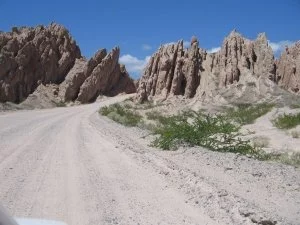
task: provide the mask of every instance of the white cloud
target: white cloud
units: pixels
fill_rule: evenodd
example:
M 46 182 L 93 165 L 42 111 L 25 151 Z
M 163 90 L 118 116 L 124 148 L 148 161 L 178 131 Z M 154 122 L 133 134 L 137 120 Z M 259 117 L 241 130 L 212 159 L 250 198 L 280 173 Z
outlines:
M 274 53 L 276 55 L 280 54 L 285 48 L 287 46 L 289 46 L 293 44 L 294 42 L 287 40 L 282 40 L 284 41 L 274 42 L 268 41 L 268 42 Z
M 190 47 L 190 42 L 188 41 L 184 41 L 183 44 L 184 48 L 186 48 Z
M 134 77 L 138 77 L 141 73 L 149 61 L 150 60 L 150 56 L 147 56 L 143 59 L 139 59 L 136 57 L 129 54 L 124 54 L 126 55 L 122 55 L 119 60 L 120 63 L 125 65 L 128 72 L 134 76 Z
M 142 47 L 142 49 L 147 51 L 152 49 L 152 47 L 151 46 L 147 44 L 143 44 Z
M 222 48 L 220 47 L 214 47 L 206 51 L 209 53 L 213 53 L 217 52 Z

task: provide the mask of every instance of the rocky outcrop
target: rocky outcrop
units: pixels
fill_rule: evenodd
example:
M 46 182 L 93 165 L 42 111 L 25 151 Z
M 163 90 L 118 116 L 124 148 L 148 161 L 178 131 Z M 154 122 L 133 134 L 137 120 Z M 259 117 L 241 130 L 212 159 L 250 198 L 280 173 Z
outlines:
M 87 64 L 84 70 L 83 77 L 86 78 L 80 87 L 77 99 L 79 101 L 82 103 L 86 103 L 94 101 L 100 94 L 110 96 L 115 95 L 122 92 L 127 93 L 133 93 L 136 91 L 135 86 L 133 80 L 129 76 L 126 70 L 124 65 L 120 65 L 118 62 L 119 58 L 120 50 L 117 46 L 110 53 L 106 55 L 106 49 L 96 53 L 95 57 L 92 58 Z
M 73 67 L 69 72 L 65 78 L 65 79 L 61 84 L 59 88 L 59 95 L 63 100 L 64 101 L 72 101 L 76 99 L 78 95 L 80 87 L 84 81 L 86 77 L 84 72 L 87 64 L 86 60 L 82 59 L 76 59 L 75 63 Z
M 120 51 L 118 47 L 113 49 L 108 55 L 106 49 L 101 49 L 88 61 L 82 57 L 79 48 L 66 29 L 60 25 L 53 23 L 49 27 L 40 26 L 33 28 L 13 28 L 12 32 L 6 33 L 0 33 L 0 102 L 4 102 L 9 101 L 18 103 L 22 101 L 31 94 L 34 93 L 30 98 L 30 102 L 38 102 L 43 100 L 48 97 L 57 102 L 79 101 L 83 103 L 91 102 L 97 98 L 99 94 L 112 96 L 121 93 L 132 93 L 136 91 L 134 82 L 129 76 L 124 65 L 118 63 Z M 57 92 L 53 94 L 42 95 L 43 90 L 44 91 L 51 94 L 52 86 L 47 84 L 52 84 L 57 88 Z M 42 96 L 42 99 L 37 99 Z
M 224 41 L 220 51 L 215 54 L 215 59 L 212 65 L 212 69 L 215 74 L 219 74 L 219 86 L 222 87 L 232 84 L 239 81 L 241 77 L 250 74 L 256 77 L 264 76 L 274 80 L 275 76 L 275 66 L 273 52 L 271 48 L 268 44 L 267 39 L 264 33 L 258 35 L 258 38 L 254 41 L 249 40 L 243 37 L 234 30 Z
M 25 27 L 21 28 L 15 28 L 10 32 L 0 34 L 0 102 L 7 101 L 16 102 L 20 102 L 36 89 L 39 83 L 59 83 L 63 81 L 65 76 L 73 66 L 76 59 L 81 57 L 80 50 L 76 43 L 70 35 L 67 29 L 60 25 L 53 23 L 49 27 L 40 26 L 33 28 L 29 28 Z
M 106 49 L 101 49 L 96 52 L 96 54 L 88 61 L 82 58 L 77 60 L 76 61 L 74 66 L 69 72 L 66 77 L 64 82 L 60 85 L 60 90 L 59 94 L 65 102 L 66 101 L 73 101 L 77 99 L 80 89 L 81 86 L 84 82 L 90 75 L 94 69 L 98 64 L 100 64 L 107 54 L 107 53 Z
M 51 108 L 56 107 L 65 106 L 65 104 L 58 95 L 59 87 L 59 85 L 55 84 L 45 84 L 47 85 L 40 84 L 35 90 L 34 92 L 27 97 L 24 101 L 17 105 L 25 109 L 29 109 L 40 108 L 40 109 L 45 108 Z
M 286 88 L 292 86 L 292 84 L 287 84 L 288 77 L 292 77 L 293 85 L 299 81 L 299 74 L 296 76 L 297 71 L 296 66 L 299 61 L 299 46 L 292 49 L 290 54 L 283 55 L 279 61 L 284 65 L 275 62 L 273 52 L 264 33 L 258 35 L 257 39 L 253 41 L 242 37 L 239 33 L 234 30 L 224 40 L 220 51 L 213 53 L 209 53 L 205 50 L 200 48 L 198 40 L 192 36 L 190 48 L 184 50 L 183 41 L 172 44 L 161 46 L 158 51 L 151 58 L 145 69 L 142 77 L 139 82 L 139 86 L 137 92 L 137 100 L 141 102 L 154 97 L 164 99 L 170 96 L 177 95 L 182 95 L 188 98 L 192 98 L 195 96 L 200 99 L 205 99 L 220 95 L 222 93 L 230 87 L 235 87 L 237 95 L 250 92 L 255 96 L 260 96 L 266 94 L 278 80 L 287 86 L 281 85 Z M 278 74 L 283 74 L 283 70 L 286 71 L 285 79 L 281 78 Z M 294 66 L 296 68 L 287 71 L 284 66 L 291 68 Z M 297 87 L 292 89 L 296 91 Z M 290 64 L 284 61 L 290 62 Z
M 283 51 L 281 55 L 279 60 L 277 62 L 277 67 L 276 76 L 279 86 L 297 93 L 299 93 L 300 85 L 300 41 L 299 41 L 290 47 L 286 47 L 285 51 Z
M 192 97 L 195 95 L 196 89 L 199 83 L 199 75 L 201 60 L 197 40 L 192 40 L 191 46 L 187 51 L 183 47 L 183 41 L 177 42 L 179 43 L 163 46 L 151 57 L 142 77 L 139 82 L 138 95 L 138 99 L 141 101 L 145 100 L 148 96 L 152 96 L 159 95 L 165 97 L 170 94 L 173 95 L 184 95 L 188 97 Z

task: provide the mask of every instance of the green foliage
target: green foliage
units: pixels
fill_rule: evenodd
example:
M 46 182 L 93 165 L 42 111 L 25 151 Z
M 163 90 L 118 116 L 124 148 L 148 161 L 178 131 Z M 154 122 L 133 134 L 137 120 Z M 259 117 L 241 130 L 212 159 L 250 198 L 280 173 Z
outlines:
M 177 148 L 181 145 L 196 146 L 201 146 L 209 149 L 213 151 L 237 153 L 250 156 L 259 160 L 270 160 L 296 166 L 300 166 L 300 153 L 287 154 L 287 153 L 278 154 L 266 153 L 261 149 L 268 146 L 269 140 L 263 137 L 256 138 L 252 144 L 248 141 L 242 140 L 239 136 L 239 130 L 241 125 L 252 122 L 258 117 L 270 111 L 273 106 L 264 104 L 254 106 L 248 105 L 240 105 L 235 109 L 230 109 L 224 114 L 207 115 L 202 112 L 186 111 L 178 115 L 170 116 L 165 116 L 157 111 L 146 112 L 147 119 L 153 121 L 149 123 L 144 122 L 141 115 L 133 111 L 135 107 L 128 104 L 123 105 L 119 104 L 112 105 L 100 108 L 99 113 L 113 120 L 126 126 L 137 126 L 152 131 L 156 138 L 152 143 L 153 146 L 166 150 L 173 150 Z
M 240 104 L 233 108 L 228 109 L 226 113 L 227 114 L 229 118 L 242 125 L 254 123 L 256 119 L 264 115 L 270 111 L 275 106 L 272 104 L 263 103 L 255 105 L 245 104 Z
M 290 165 L 298 167 L 300 166 L 300 153 L 296 152 L 292 153 L 286 153 L 276 154 L 268 153 L 264 153 L 265 155 L 263 159 L 264 160 L 274 161 L 282 163 L 288 165 Z
M 300 125 L 300 113 L 296 114 L 285 114 L 281 115 L 274 120 L 273 123 L 277 128 L 282 129 L 290 129 L 296 127 L 298 125 Z
M 193 146 L 202 146 L 214 151 L 227 152 L 232 152 L 246 154 L 255 154 L 255 149 L 250 145 L 249 141 L 244 141 L 237 137 L 239 128 L 238 126 L 228 120 L 225 116 L 217 115 L 212 116 L 197 112 L 189 112 L 187 113 L 169 117 L 166 118 L 167 123 L 162 124 L 155 129 L 154 134 L 158 135 L 158 136 L 153 143 L 154 146 L 167 150 L 176 148 L 180 144 L 187 144 Z
M 136 126 L 141 122 L 142 118 L 143 117 L 139 114 L 130 110 L 130 109 L 120 105 L 119 103 L 108 106 L 105 106 L 101 108 L 100 107 L 99 113 L 104 116 L 106 116 L 111 119 L 126 126 Z
M 300 166 L 300 153 L 294 153 L 290 154 L 286 153 L 281 155 L 280 156 L 278 160 L 279 161 L 282 163 L 295 166 Z
M 162 115 L 160 112 L 156 111 L 152 111 L 150 112 L 146 112 L 146 116 L 148 120 L 153 120 L 159 122 L 161 124 L 167 124 L 170 120 L 170 118 Z
M 294 104 L 290 105 L 291 110 L 292 109 L 295 109 L 300 108 L 300 104 Z
M 152 109 L 156 107 L 158 107 L 164 105 L 164 104 L 160 102 L 156 103 L 155 103 L 152 101 L 147 101 L 141 104 L 142 103 L 135 103 L 135 104 L 134 108 L 136 109 L 143 110 L 147 110 Z

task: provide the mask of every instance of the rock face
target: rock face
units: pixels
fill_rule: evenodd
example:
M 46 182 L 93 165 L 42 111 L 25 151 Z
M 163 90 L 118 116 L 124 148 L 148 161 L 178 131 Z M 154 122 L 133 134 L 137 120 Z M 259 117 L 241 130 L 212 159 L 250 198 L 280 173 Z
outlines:
M 299 83 L 299 74 L 296 65 L 299 65 L 299 45 L 293 48 L 285 56 L 284 53 L 278 63 L 275 61 L 272 49 L 269 45 L 265 33 L 259 34 L 256 40 L 252 41 L 243 37 L 234 30 L 225 39 L 220 50 L 215 53 L 208 53 L 206 50 L 199 48 L 198 38 L 192 37 L 190 47 L 184 50 L 183 41 L 172 44 L 161 46 L 157 53 L 153 55 L 145 69 L 142 77 L 139 82 L 139 86 L 137 92 L 137 100 L 141 102 L 154 97 L 165 99 L 170 96 L 177 95 L 182 95 L 188 98 L 196 97 L 200 99 L 207 99 L 218 95 L 229 88 L 236 87 L 236 94 L 241 95 L 247 92 L 253 92 L 251 96 L 265 95 L 280 78 L 281 74 L 286 73 L 285 79 L 281 78 L 280 83 L 288 85 L 285 88 L 291 87 L 292 84 L 287 84 L 288 77 L 291 77 Z M 294 67 L 297 69 L 285 70 L 285 65 L 289 68 Z M 296 91 L 297 87 L 292 90 Z M 252 91 L 250 87 L 254 87 Z
M 80 89 L 78 96 L 78 100 L 83 103 L 88 103 L 86 102 L 92 101 L 101 93 L 106 95 L 107 91 L 112 87 L 108 87 L 116 76 L 120 74 L 120 69 L 118 64 L 119 54 L 119 48 L 115 48 L 98 63 L 95 67 L 91 69 L 91 73 L 84 82 Z
M 85 67 L 87 64 L 86 60 L 82 59 L 76 59 L 75 63 L 73 67 L 69 72 L 65 78 L 65 80 L 61 83 L 60 87 L 59 96 L 65 101 L 72 101 L 76 99 L 78 95 L 80 86 L 81 86 L 85 79 L 85 75 L 84 71 Z
M 36 95 L 31 96 L 31 100 L 40 96 L 47 97 L 55 97 L 55 102 L 59 97 L 62 102 L 78 100 L 83 103 L 87 103 L 96 99 L 100 93 L 101 94 L 112 96 L 123 92 L 128 93 L 132 93 L 136 91 L 134 82 L 129 76 L 124 65 L 118 63 L 120 51 L 118 47 L 113 49 L 108 55 L 106 49 L 101 49 L 88 61 L 82 57 L 79 48 L 66 29 L 60 25 L 53 23 L 49 27 L 40 26 L 33 28 L 13 28 L 12 32 L 6 33 L 0 33 L 0 102 L 10 101 L 18 103 L 22 101 L 37 89 Z M 49 94 L 44 96 L 40 93 L 47 92 L 50 86 L 47 84 L 53 84 L 57 86 L 58 90 L 53 96 Z
M 195 95 L 196 89 L 199 83 L 199 76 L 201 60 L 197 40 L 193 40 L 190 48 L 186 51 L 183 47 L 183 41 L 180 41 L 176 44 L 172 44 L 163 46 L 151 57 L 142 77 L 139 82 L 138 95 L 138 99 L 141 101 L 146 100 L 148 96 L 161 95 L 165 97 L 169 94 L 174 95 L 184 95 L 188 97 L 192 97 Z
M 80 49 L 64 27 L 60 25 L 52 23 L 49 27 L 40 26 L 33 28 L 14 28 L 11 33 L 0 33 L 0 101 L 20 102 L 36 89 L 39 83 L 59 83 L 64 80 L 64 77 L 73 66 L 76 58 L 80 58 L 81 56 Z
M 268 44 L 265 34 L 259 34 L 257 39 L 255 41 L 251 41 L 242 37 L 239 33 L 233 31 L 224 41 L 221 50 L 217 53 L 216 53 L 214 62 L 211 69 L 216 71 L 214 72 L 220 74 L 219 86 L 222 87 L 226 86 L 235 82 L 238 82 L 243 75 L 251 73 L 250 74 L 256 77 L 265 76 L 263 77 L 268 77 L 272 80 L 276 79 L 275 78 L 275 66 L 273 52 L 271 48 Z
M 136 90 L 133 80 L 129 76 L 124 65 L 120 65 L 118 62 L 120 51 L 119 47 L 115 48 L 108 54 L 105 48 L 100 50 L 88 61 L 82 60 L 76 60 L 74 67 L 71 70 L 66 77 L 65 81 L 60 86 L 60 95 L 64 101 L 72 101 L 76 100 L 82 103 L 86 103 L 94 101 L 100 94 L 109 96 L 113 96 L 122 93 L 134 93 Z
M 283 53 L 282 53 L 280 58 L 277 62 L 277 68 L 276 75 L 277 81 L 282 88 L 288 89 L 294 92 L 299 92 L 300 86 L 300 41 L 299 41 L 290 47 L 287 47 Z

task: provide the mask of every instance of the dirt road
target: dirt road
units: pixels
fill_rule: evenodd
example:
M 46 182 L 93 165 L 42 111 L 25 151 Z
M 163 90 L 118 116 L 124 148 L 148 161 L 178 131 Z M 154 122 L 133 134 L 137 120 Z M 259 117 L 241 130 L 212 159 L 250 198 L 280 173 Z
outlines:
M 100 106 L 118 101 L 124 97 L 120 97 L 93 104 L 73 107 L 6 113 L 0 115 L 0 202 L 14 217 L 24 217 L 50 219 L 63 221 L 70 225 L 115 224 L 250 224 L 258 223 L 269 224 L 297 224 L 300 220 L 300 177 L 299 169 L 272 163 L 262 163 L 245 157 L 228 154 L 213 153 L 205 150 L 193 149 L 186 151 L 182 149 L 176 152 L 162 152 L 148 147 L 149 138 L 143 138 L 144 132 L 136 128 L 125 128 L 98 115 L 97 111 Z

